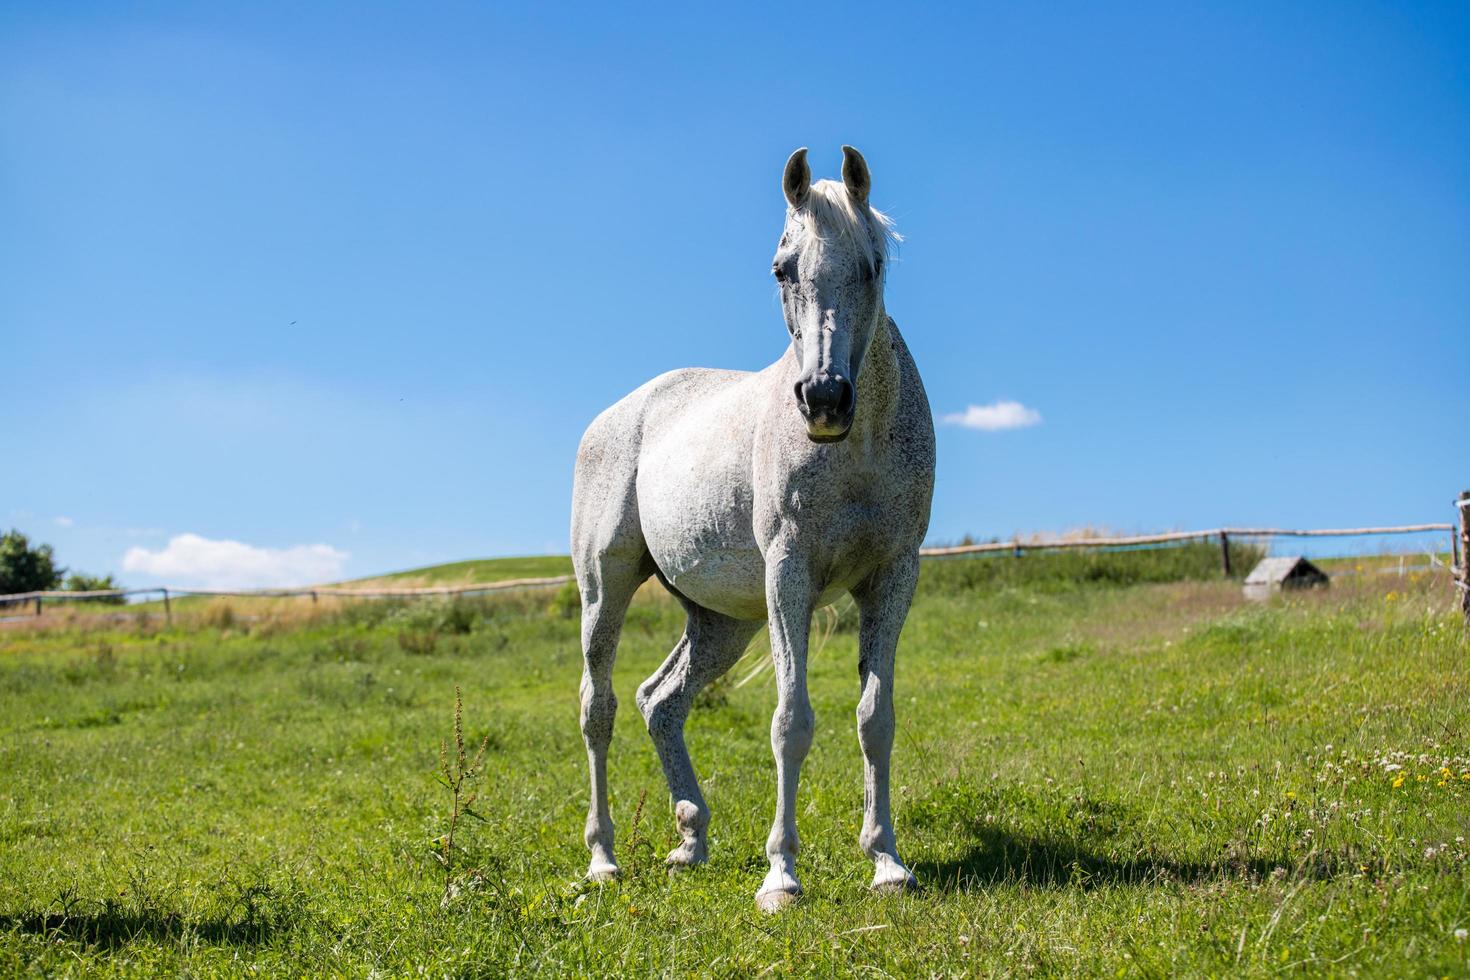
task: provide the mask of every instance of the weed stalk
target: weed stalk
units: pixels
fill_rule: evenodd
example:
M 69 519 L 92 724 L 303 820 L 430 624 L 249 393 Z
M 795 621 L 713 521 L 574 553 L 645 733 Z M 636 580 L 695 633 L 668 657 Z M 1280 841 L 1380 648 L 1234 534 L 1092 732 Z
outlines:
M 468 787 L 481 773 L 483 760 L 489 745 L 489 733 L 483 739 L 472 759 L 468 759 L 463 735 L 462 716 L 462 697 L 460 688 L 456 684 L 453 718 L 454 751 L 451 757 L 448 741 L 440 739 L 440 770 L 441 782 L 449 791 L 451 803 L 448 831 L 440 839 L 438 857 L 444 869 L 444 900 L 448 901 L 453 894 L 455 836 L 461 816 L 470 816 L 482 821 L 486 819 L 472 808 L 478 797 L 478 791 Z

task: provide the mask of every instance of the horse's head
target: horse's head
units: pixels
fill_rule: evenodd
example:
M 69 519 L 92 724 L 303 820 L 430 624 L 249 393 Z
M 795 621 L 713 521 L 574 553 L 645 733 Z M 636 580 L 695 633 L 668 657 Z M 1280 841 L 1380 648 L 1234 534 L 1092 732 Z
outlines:
M 784 315 L 800 368 L 794 391 L 797 406 L 805 420 L 809 437 L 816 442 L 835 442 L 846 438 L 856 410 L 861 366 L 871 340 L 885 314 L 882 294 L 888 242 L 895 238 L 888 218 L 868 205 L 871 182 L 868 166 L 858 150 L 845 145 L 841 184 L 826 179 L 812 184 L 805 147 L 793 153 L 786 164 L 782 184 L 789 205 L 785 226 L 772 267 L 780 287 Z

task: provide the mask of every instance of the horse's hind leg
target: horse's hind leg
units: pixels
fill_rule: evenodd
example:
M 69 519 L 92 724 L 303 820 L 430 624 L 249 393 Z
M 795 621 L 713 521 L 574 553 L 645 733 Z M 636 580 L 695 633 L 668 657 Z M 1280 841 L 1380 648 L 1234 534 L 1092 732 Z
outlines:
M 684 739 L 684 725 L 696 695 L 705 686 L 722 675 L 739 659 L 761 623 L 734 619 L 687 602 L 688 618 L 685 632 L 665 662 L 639 689 L 636 697 L 664 770 L 675 809 L 676 824 L 683 841 L 666 859 L 671 868 L 689 867 L 706 861 L 706 837 L 709 815 Z
M 618 873 L 613 851 L 614 830 L 609 811 L 607 783 L 607 757 L 617 705 L 611 676 L 623 619 L 632 596 L 648 573 L 642 570 L 643 559 L 621 559 L 604 555 L 577 569 L 582 599 L 582 641 L 584 668 L 581 684 L 581 726 L 588 753 L 591 788 L 591 799 L 584 837 L 591 854 L 587 877 L 592 880 L 608 880 Z

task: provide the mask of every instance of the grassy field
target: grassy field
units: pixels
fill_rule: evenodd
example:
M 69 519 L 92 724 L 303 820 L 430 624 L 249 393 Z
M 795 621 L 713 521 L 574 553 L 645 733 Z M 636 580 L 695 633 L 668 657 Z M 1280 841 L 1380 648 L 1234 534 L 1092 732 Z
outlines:
M 928 562 L 900 650 L 894 807 L 901 849 L 924 885 L 918 895 L 874 898 L 856 841 L 862 811 L 854 616 L 845 608 L 818 616 L 810 676 L 819 732 L 801 784 L 804 902 L 774 919 L 754 910 L 775 786 L 767 733 L 774 695 L 763 639 L 694 711 L 689 742 L 713 812 L 710 866 L 671 880 L 660 861 L 675 840 L 660 770 L 631 696 L 676 640 L 683 620 L 672 601 L 650 593 L 630 612 L 615 682 L 623 702 L 610 766 L 624 880 L 607 886 L 580 886 L 586 771 L 577 722 L 577 621 L 563 595 L 531 594 L 408 605 L 380 602 L 250 617 L 218 602 L 175 616 L 171 627 L 146 610 L 121 621 L 77 619 L 0 629 L 0 974 L 382 975 L 625 974 L 1265 974 L 1464 975 L 1470 971 L 1470 686 L 1467 643 L 1444 574 L 1346 577 L 1324 592 L 1246 607 L 1235 584 L 1212 580 L 1215 552 Z M 440 740 L 451 736 L 455 686 L 462 688 L 466 741 L 489 739 L 472 818 L 461 818 L 450 868 L 437 861 L 452 802 L 437 777 Z
M 354 581 L 348 584 L 355 586 L 384 585 L 433 586 L 491 582 L 512 579 L 546 577 L 569 575 L 573 570 L 568 556 L 527 556 L 520 557 L 470 560 L 420 568 Z

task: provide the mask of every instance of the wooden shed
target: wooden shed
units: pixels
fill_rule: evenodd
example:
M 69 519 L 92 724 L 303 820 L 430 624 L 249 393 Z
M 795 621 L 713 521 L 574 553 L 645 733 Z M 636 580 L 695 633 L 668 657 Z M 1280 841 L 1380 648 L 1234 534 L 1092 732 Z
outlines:
M 1301 555 L 1264 558 L 1248 575 L 1244 583 L 1244 594 L 1247 599 L 1264 599 L 1281 590 L 1320 587 L 1329 585 L 1329 577 Z

